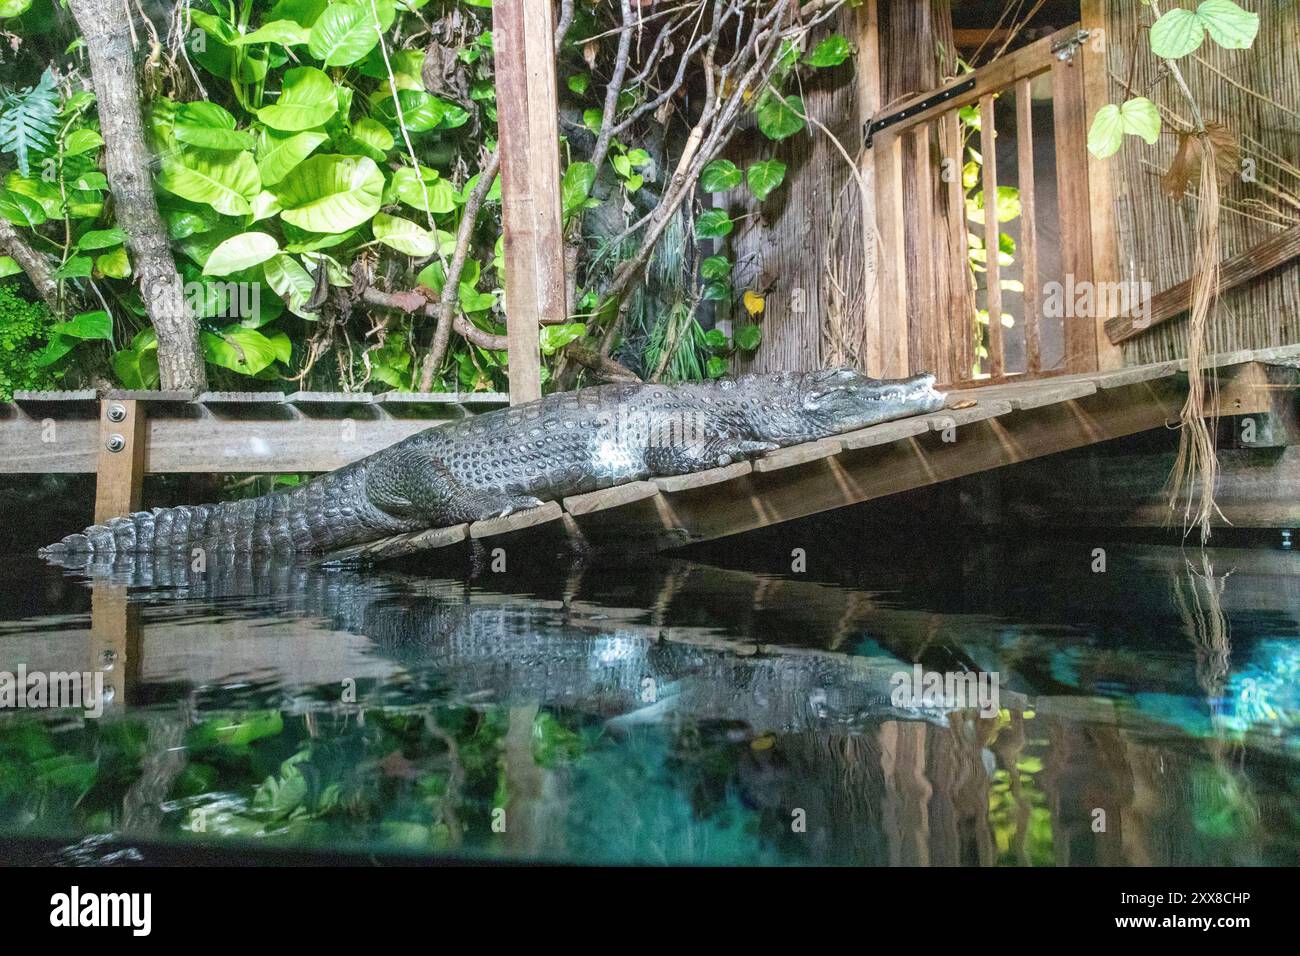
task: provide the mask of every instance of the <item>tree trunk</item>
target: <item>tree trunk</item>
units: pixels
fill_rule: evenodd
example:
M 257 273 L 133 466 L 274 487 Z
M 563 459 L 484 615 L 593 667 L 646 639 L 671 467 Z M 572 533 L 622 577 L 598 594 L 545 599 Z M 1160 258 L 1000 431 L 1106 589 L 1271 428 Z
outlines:
M 6 220 L 0 218 L 0 252 L 10 255 L 27 276 L 52 313 L 57 313 L 59 308 L 58 295 L 58 284 L 52 277 L 50 265 L 46 258 L 32 247 L 20 233 Z
M 157 335 L 161 389 L 197 392 L 206 389 L 206 379 L 196 320 L 187 311 L 183 289 L 153 192 L 150 155 L 144 137 L 139 90 L 126 7 L 118 0 L 68 0 L 85 40 L 90 62 L 106 156 L 106 172 L 115 203 L 117 220 L 124 232 L 144 304 Z

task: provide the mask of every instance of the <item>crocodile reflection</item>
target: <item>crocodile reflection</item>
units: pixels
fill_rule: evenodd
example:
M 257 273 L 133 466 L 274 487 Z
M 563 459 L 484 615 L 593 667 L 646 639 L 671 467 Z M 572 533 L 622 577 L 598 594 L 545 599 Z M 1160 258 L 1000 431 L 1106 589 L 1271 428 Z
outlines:
M 452 697 L 500 703 L 526 701 L 548 706 L 569 706 L 615 719 L 613 727 L 666 719 L 725 720 L 779 732 L 854 726 L 886 716 L 943 719 L 943 710 L 891 706 L 891 677 L 913 662 L 906 623 L 911 617 L 921 662 L 933 669 L 972 668 L 960 650 L 944 641 L 923 640 L 927 615 L 899 612 L 891 652 L 855 653 L 864 614 L 874 610 L 870 594 L 669 560 L 638 564 L 635 574 L 576 561 L 556 569 L 550 580 L 514 581 L 521 593 L 507 593 L 512 581 L 490 574 L 468 582 L 369 569 L 365 574 L 252 555 L 212 555 L 199 571 L 189 563 L 143 555 L 122 556 L 72 568 L 90 577 L 93 587 L 146 591 L 149 606 L 164 609 L 172 602 L 260 604 L 266 613 L 307 617 L 367 638 L 376 653 L 416 675 L 435 675 Z M 696 600 L 705 600 L 735 628 L 705 627 L 682 623 Z M 747 635 L 755 608 L 763 610 L 769 633 L 758 641 Z

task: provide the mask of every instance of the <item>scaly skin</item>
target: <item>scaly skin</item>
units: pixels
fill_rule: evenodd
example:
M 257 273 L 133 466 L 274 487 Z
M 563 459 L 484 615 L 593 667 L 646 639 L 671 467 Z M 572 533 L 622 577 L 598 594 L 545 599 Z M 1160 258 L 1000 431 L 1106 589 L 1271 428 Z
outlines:
M 873 380 L 849 368 L 741 377 L 735 380 L 675 385 L 609 385 L 552 395 L 531 403 L 432 428 L 299 487 L 243 501 L 140 512 L 91 527 L 45 549 L 46 553 L 181 553 L 195 547 L 221 552 L 322 552 L 398 534 L 500 516 L 561 498 L 650 477 L 682 474 L 729 464 L 767 451 L 941 408 L 944 398 L 928 375 L 896 381 Z

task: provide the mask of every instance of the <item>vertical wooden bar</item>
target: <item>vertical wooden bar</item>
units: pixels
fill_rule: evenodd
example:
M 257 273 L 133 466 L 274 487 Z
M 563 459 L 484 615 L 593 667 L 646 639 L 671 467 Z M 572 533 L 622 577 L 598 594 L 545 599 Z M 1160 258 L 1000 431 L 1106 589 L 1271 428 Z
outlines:
M 1035 186 L 1032 81 L 1024 78 L 1017 83 L 1015 91 L 1017 112 L 1018 186 L 1021 204 L 1020 255 L 1022 270 L 1027 373 L 1031 378 L 1041 372 L 1041 346 L 1040 337 L 1042 293 L 1038 273 Z
M 950 249 L 949 261 L 952 274 L 949 279 L 950 299 L 945 320 L 949 327 L 949 347 L 951 379 L 954 383 L 971 379 L 974 360 L 974 314 L 969 261 L 967 213 L 965 206 L 965 191 L 962 175 L 965 160 L 963 132 L 958 111 L 954 110 L 944 115 L 941 121 L 948 179 L 948 222 Z
M 103 523 L 113 517 L 129 514 L 140 509 L 146 439 L 145 406 L 134 400 L 103 399 L 100 403 L 100 425 L 94 522 Z
M 139 605 L 128 601 L 128 589 L 124 586 L 93 582 L 92 587 L 91 621 L 87 651 L 87 672 L 102 673 L 105 694 L 111 693 L 114 712 L 120 713 L 126 708 L 129 693 L 137 687 L 142 672 L 141 649 L 142 626 Z
M 864 339 L 861 352 L 867 373 L 877 377 L 884 376 L 882 298 L 882 251 L 875 243 L 875 230 L 871 228 L 879 223 L 875 186 L 876 166 L 874 150 L 863 150 L 860 171 L 865 185 L 862 212 L 865 236 L 871 238 L 864 249 L 865 290 L 864 303 Z M 870 122 L 881 106 L 881 86 L 879 44 L 879 25 L 877 0 L 865 0 L 857 10 L 857 37 L 858 55 L 855 59 L 859 121 L 864 126 Z
M 1092 258 L 1092 278 L 1097 284 L 1122 282 L 1112 176 L 1112 160 L 1099 160 L 1088 153 L 1089 226 Z M 1110 101 L 1107 47 L 1105 0 L 1081 0 L 1081 27 L 1090 33 L 1079 51 L 1078 60 L 1083 71 L 1084 99 L 1087 121 Z M 1122 349 L 1111 342 L 1105 331 L 1105 322 L 1114 315 L 1108 310 L 1115 297 L 1097 294 L 1093 297 L 1098 310 L 1095 320 L 1097 364 L 1100 369 L 1120 368 L 1124 365 Z
M 987 270 L 986 275 L 989 347 L 989 371 L 993 378 L 1001 377 L 1005 372 L 1001 323 L 1002 299 L 1000 268 L 998 261 L 1000 226 L 997 215 L 997 190 L 998 184 L 996 150 L 995 99 L 993 94 L 986 94 L 980 100 L 981 118 L 981 151 L 983 164 L 984 236 Z
M 908 318 L 908 291 L 906 257 L 906 228 L 903 199 L 903 155 L 902 142 L 898 136 L 884 134 L 876 137 L 872 151 L 875 155 L 877 221 L 881 239 L 881 250 L 879 276 L 880 301 L 881 377 L 905 377 L 909 372 Z
M 1092 282 L 1092 265 L 1088 153 L 1086 147 L 1086 121 L 1082 73 L 1077 54 L 1072 58 L 1054 60 L 1052 68 L 1052 78 L 1059 220 L 1062 250 L 1062 263 L 1068 300 L 1071 290 Z M 1097 367 L 1097 334 L 1095 321 L 1090 316 L 1070 316 L 1067 309 L 1064 328 L 1065 367 L 1068 372 L 1094 371 Z
M 557 122 L 558 112 L 554 50 L 554 20 L 552 0 L 498 0 L 493 6 L 497 96 L 501 161 L 510 395 L 513 404 L 534 400 L 541 395 L 539 333 L 540 323 L 562 322 L 566 314 Z
M 934 227 L 934 182 L 930 124 L 920 124 L 911 132 L 912 192 L 910 208 L 915 212 L 908 216 L 906 225 L 911 251 L 908 274 L 909 290 L 909 362 L 917 371 L 930 370 L 943 379 L 944 371 L 940 369 L 940 328 L 945 324 L 940 310 Z

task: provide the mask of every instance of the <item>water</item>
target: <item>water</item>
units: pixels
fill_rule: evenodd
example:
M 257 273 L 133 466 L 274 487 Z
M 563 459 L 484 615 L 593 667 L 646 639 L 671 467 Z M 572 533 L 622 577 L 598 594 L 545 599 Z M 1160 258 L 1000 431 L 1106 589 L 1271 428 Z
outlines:
M 1190 552 L 1164 545 L 1109 543 L 1099 572 L 1095 541 L 874 544 L 842 536 L 838 548 L 808 547 L 809 567 L 792 572 L 789 539 L 720 547 L 704 561 L 654 558 L 620 563 L 515 555 L 531 571 L 448 568 L 353 571 L 215 557 L 201 574 L 186 567 L 127 565 L 91 578 L 20 555 L 7 558 L 8 593 L 0 594 L 0 672 L 98 671 L 109 701 L 98 719 L 72 709 L 0 710 L 0 838 L 38 838 L 64 860 L 148 858 L 153 846 L 219 845 L 253 857 L 275 849 L 591 862 L 927 865 L 1294 864 L 1300 857 L 1300 555 L 1277 547 Z M 998 700 L 983 716 L 974 709 L 896 700 L 894 678 L 918 665 L 924 673 L 996 672 Z

